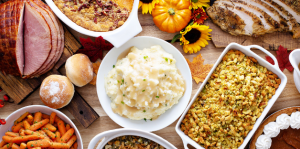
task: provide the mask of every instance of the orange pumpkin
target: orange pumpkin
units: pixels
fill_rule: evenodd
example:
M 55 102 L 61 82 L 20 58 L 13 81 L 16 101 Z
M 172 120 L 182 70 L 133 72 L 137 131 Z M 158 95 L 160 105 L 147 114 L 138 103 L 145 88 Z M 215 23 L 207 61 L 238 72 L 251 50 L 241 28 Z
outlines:
M 160 0 L 160 1 L 155 7 L 152 11 L 153 20 L 155 24 L 160 30 L 171 33 L 174 33 L 179 31 L 186 27 L 189 22 L 191 18 L 191 11 L 189 8 L 190 4 L 190 0 Z

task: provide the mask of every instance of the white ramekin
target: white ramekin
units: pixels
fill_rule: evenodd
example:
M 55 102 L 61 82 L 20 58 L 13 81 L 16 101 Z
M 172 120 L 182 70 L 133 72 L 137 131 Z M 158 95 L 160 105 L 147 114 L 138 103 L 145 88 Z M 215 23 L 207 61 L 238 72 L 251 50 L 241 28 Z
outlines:
M 82 139 L 78 130 L 75 125 L 66 115 L 59 111 L 55 109 L 50 108 L 46 106 L 38 105 L 30 105 L 32 106 L 27 106 L 19 109 L 9 115 L 5 120 L 6 120 L 6 124 L 0 126 L 0 142 L 2 138 L 8 130 L 11 131 L 11 127 L 14 125 L 14 121 L 18 119 L 20 116 L 26 112 L 33 113 L 40 111 L 42 113 L 50 115 L 53 112 L 55 112 L 58 117 L 71 126 L 71 128 L 74 128 L 77 139 L 78 147 L 77 149 L 83 149 L 83 146 Z
M 290 54 L 289 58 L 290 62 L 294 68 L 293 77 L 294 75 L 294 80 L 296 87 L 297 88 L 299 93 L 300 93 L 300 71 L 298 66 L 300 62 L 300 49 L 295 49 L 297 50 L 293 50 Z
M 64 14 L 60 11 L 58 7 L 54 4 L 53 0 L 45 0 L 46 2 L 52 10 L 57 16 L 57 17 L 70 27 L 80 33 L 86 35 L 94 37 L 98 37 L 101 36 L 106 40 L 113 44 L 114 46 L 118 48 L 119 47 L 129 40 L 142 31 L 142 28 L 139 22 L 137 14 L 138 14 L 138 10 L 139 0 L 134 0 L 133 6 L 130 14 L 128 18 L 124 24 L 120 27 L 112 31 L 106 32 L 97 32 L 86 29 L 78 25 L 72 21 Z
M 253 129 L 249 132 L 243 143 L 239 148 L 240 149 L 244 149 L 247 144 L 263 120 L 266 115 L 273 105 L 283 90 L 286 85 L 287 81 L 287 77 L 285 75 L 279 68 L 279 66 L 276 58 L 269 52 L 263 48 L 257 45 L 243 46 L 236 43 L 232 43 L 227 46 L 218 59 L 211 70 L 202 84 L 196 93 L 186 109 L 180 118 L 176 125 L 175 129 L 178 134 L 182 138 L 185 149 L 188 149 L 187 144 L 189 144 L 197 148 L 198 149 L 205 149 L 193 140 L 188 136 L 184 134 L 185 133 L 181 131 L 180 126 L 183 119 L 200 92 L 206 84 L 208 80 L 222 59 L 229 50 L 233 49 L 238 50 L 245 54 L 245 55 L 250 56 L 254 58 L 258 61 L 258 63 L 274 73 L 281 79 L 281 83 L 276 91 L 275 95 L 269 100 L 268 104 L 265 108 L 260 117 L 259 117 L 254 125 Z M 260 50 L 269 56 L 274 60 L 275 64 L 275 65 L 270 64 L 270 63 L 253 52 L 252 53 L 251 48 L 258 49 Z
M 136 129 L 132 129 L 122 128 L 121 129 L 117 129 L 103 132 L 97 135 L 91 140 L 89 144 L 88 149 L 94 149 L 98 142 L 102 139 L 102 140 L 98 145 L 96 149 L 103 149 L 106 144 L 106 143 L 115 138 L 121 136 L 128 136 L 126 135 L 139 136 L 148 139 L 149 139 L 163 146 L 167 149 L 175 149 L 177 148 L 164 139 L 152 133 Z

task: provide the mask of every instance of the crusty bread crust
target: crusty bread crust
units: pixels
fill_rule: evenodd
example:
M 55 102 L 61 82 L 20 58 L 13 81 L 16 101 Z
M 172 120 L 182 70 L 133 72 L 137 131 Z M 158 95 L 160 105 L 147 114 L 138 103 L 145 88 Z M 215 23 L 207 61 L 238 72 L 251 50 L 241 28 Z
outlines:
M 280 115 L 284 113 L 290 115 L 294 112 L 299 111 L 300 111 L 300 107 L 289 107 L 291 108 L 286 108 L 278 111 L 274 113 L 264 120 L 258 128 L 253 136 L 251 140 L 249 149 L 254 149 L 256 148 L 255 144 L 257 139 L 263 132 L 264 126 L 271 122 L 276 121 L 276 118 Z

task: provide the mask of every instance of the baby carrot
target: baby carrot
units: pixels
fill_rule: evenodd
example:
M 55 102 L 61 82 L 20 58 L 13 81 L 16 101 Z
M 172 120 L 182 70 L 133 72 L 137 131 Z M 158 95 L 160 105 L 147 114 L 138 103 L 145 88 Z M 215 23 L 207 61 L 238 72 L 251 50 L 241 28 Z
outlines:
M 44 135 L 40 134 L 39 132 L 35 132 L 30 130 L 24 130 L 24 133 L 27 135 L 36 135 L 41 137 L 41 139 L 44 139 Z
M 27 118 L 28 123 L 31 125 L 33 124 L 33 116 L 32 115 L 28 115 Z
M 14 125 L 16 125 L 24 119 L 29 113 L 30 112 L 27 112 L 25 113 L 21 116 L 15 121 L 14 120 Z
M 55 134 L 49 130 L 45 129 L 42 130 L 52 139 L 55 139 Z
M 61 136 L 60 142 L 64 143 L 68 142 L 68 141 L 72 136 L 74 133 L 74 128 L 69 129 L 62 137 Z
M 58 127 L 59 132 L 60 131 L 62 137 L 66 132 L 66 130 L 64 122 L 61 120 L 60 119 L 57 123 Z
M 40 112 L 36 112 L 34 115 L 33 123 L 35 124 L 36 123 L 42 120 L 42 113 Z
M 45 148 L 49 147 L 50 146 L 50 142 L 48 140 L 44 139 L 42 140 L 30 141 L 27 143 L 27 147 L 30 148 L 38 147 Z
M 67 131 L 71 128 L 69 124 L 66 124 L 66 131 Z
M 50 124 L 53 124 L 56 116 L 56 113 L 54 112 L 52 112 L 50 116 Z
M 58 131 L 55 132 L 56 138 L 56 142 L 59 142 L 61 137 L 60 132 Z
M 0 148 L 4 146 L 6 143 L 6 142 L 2 140 L 0 143 Z
M 19 132 L 20 129 L 24 127 L 23 124 L 23 122 L 21 122 L 16 125 L 12 126 L 12 131 L 16 133 Z
M 50 119 L 50 116 L 46 114 L 42 114 L 42 118 L 45 119 Z
M 20 135 L 18 133 L 10 132 L 6 132 L 5 135 L 13 137 L 16 137 Z
M 21 148 L 17 145 L 13 143 L 8 143 L 10 144 L 7 144 L 0 149 L 19 149 Z
M 30 123 L 26 120 L 24 120 L 23 123 L 25 129 L 30 129 Z
M 25 136 L 26 135 L 24 131 L 25 131 L 22 127 L 19 131 L 20 136 Z
M 51 130 L 49 131 L 55 132 L 57 130 L 56 127 L 55 127 L 49 123 L 47 124 L 42 128 L 44 129 Z
M 49 122 L 49 119 L 45 119 L 41 121 L 32 125 L 31 124 L 30 130 L 34 131 L 40 128 L 45 125 Z
M 51 142 L 50 144 L 50 148 L 69 148 L 68 144 L 67 143 L 63 143 Z
M 27 147 L 28 146 L 24 143 L 21 143 L 20 145 L 20 149 L 26 149 Z
M 78 143 L 76 141 L 72 146 L 73 149 L 77 149 L 78 147 Z
M 12 141 L 14 137 L 8 136 L 7 137 L 6 135 L 2 137 L 3 138 L 1 139 L 7 143 L 13 142 Z
M 77 139 L 76 135 L 73 135 L 67 143 L 70 148 Z
M 12 140 L 13 143 L 20 144 L 20 143 L 29 141 L 33 140 L 37 140 L 41 139 L 41 136 L 35 135 L 26 135 L 28 136 L 24 136 L 14 137 Z

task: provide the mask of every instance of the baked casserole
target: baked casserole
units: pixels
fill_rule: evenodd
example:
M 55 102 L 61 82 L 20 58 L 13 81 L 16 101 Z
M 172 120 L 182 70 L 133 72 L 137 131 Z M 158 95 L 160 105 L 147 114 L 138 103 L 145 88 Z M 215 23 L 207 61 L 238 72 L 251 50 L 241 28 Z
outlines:
M 188 111 L 181 123 L 180 127 L 183 132 L 200 145 L 206 148 L 238 148 L 243 142 L 248 133 L 252 130 L 253 126 L 272 97 L 279 86 L 281 82 L 277 75 L 258 64 L 257 60 L 252 57 L 249 57 L 237 50 L 230 50 L 224 57 L 213 73 L 200 93 Z
M 133 0 L 52 0 L 59 9 L 61 11 L 71 20 L 78 25 L 82 27 L 92 31 L 103 32 L 111 31 L 123 25 L 129 16 L 133 5 Z

